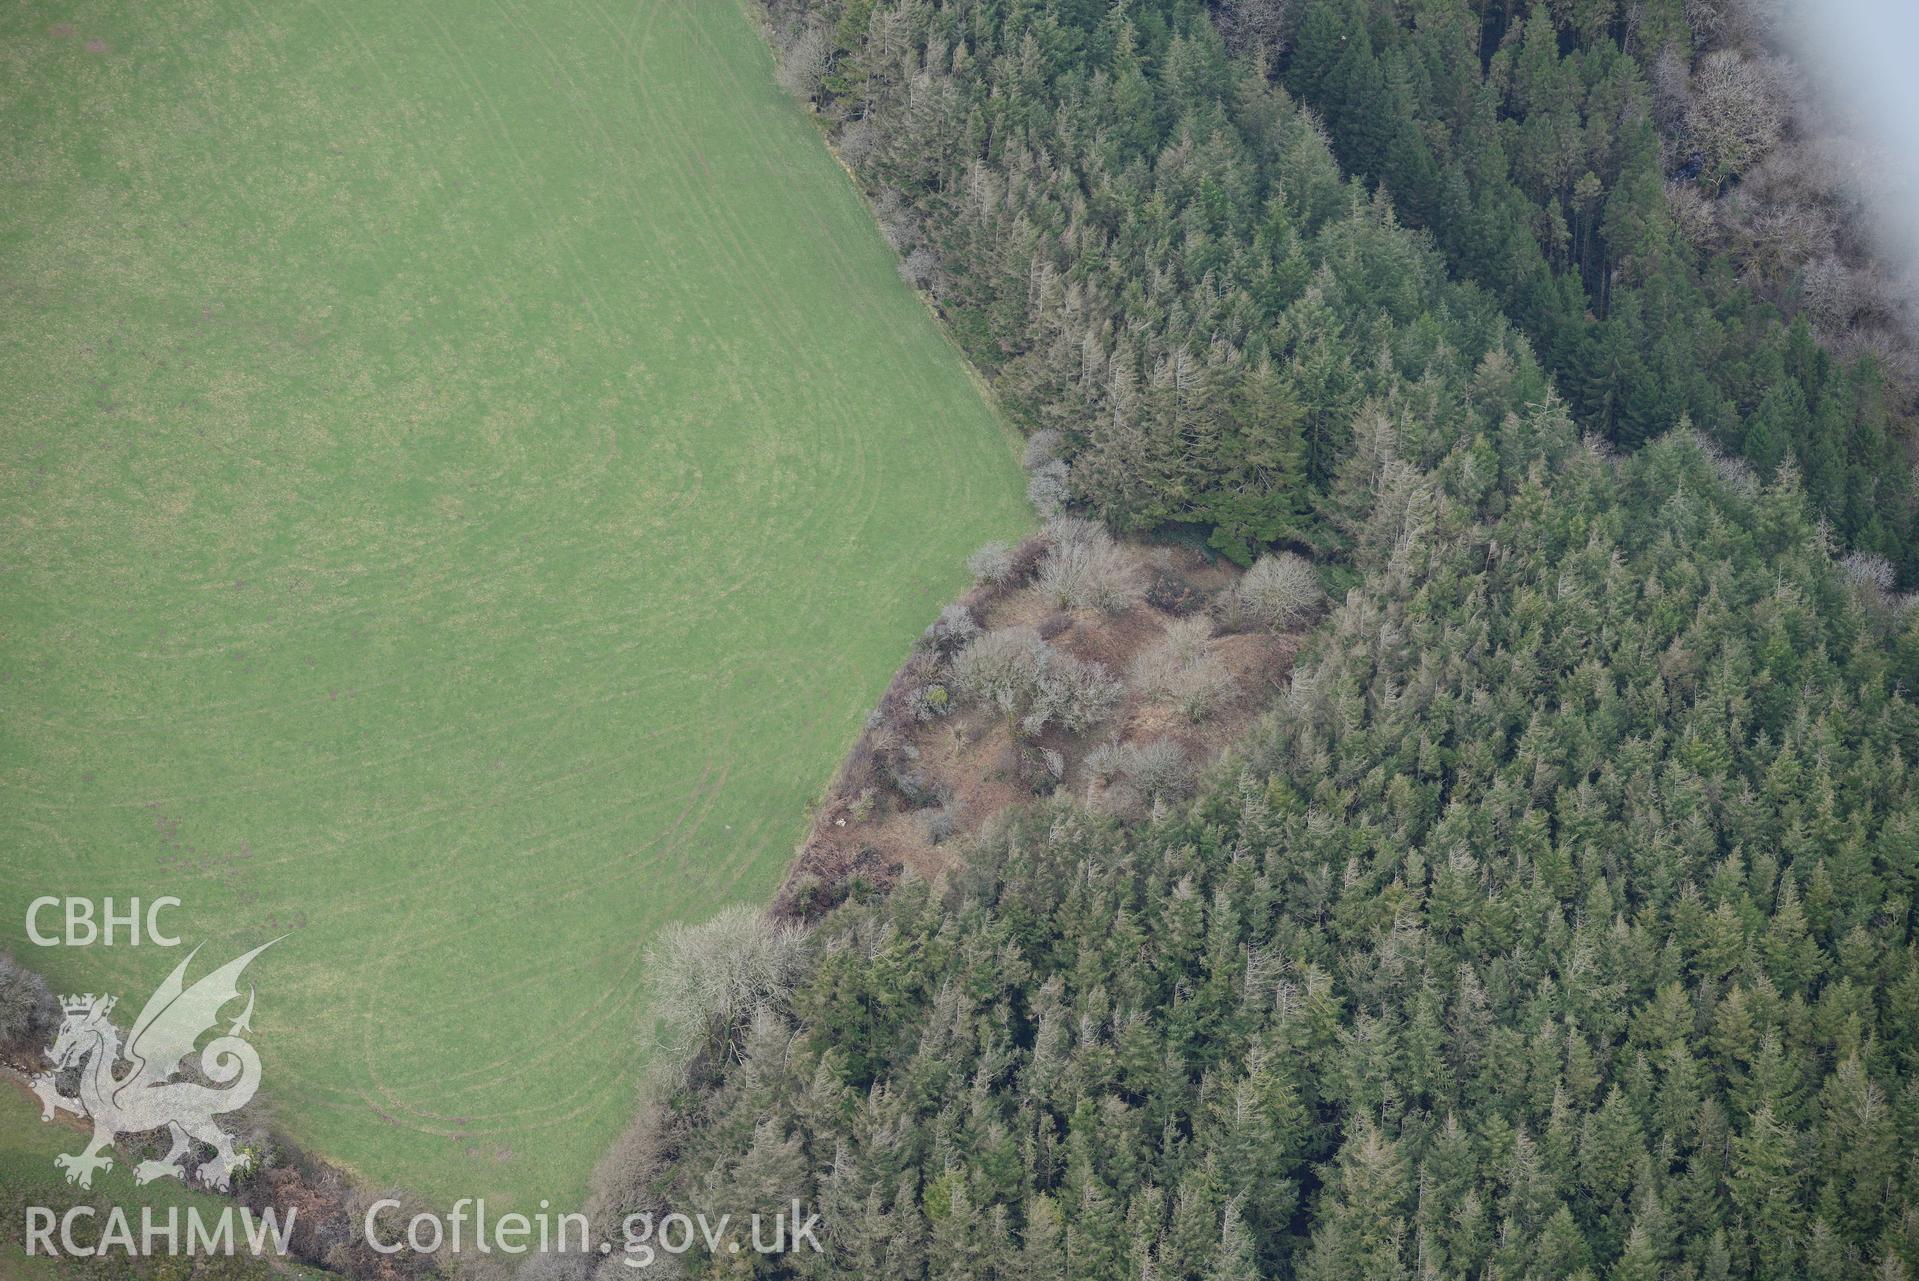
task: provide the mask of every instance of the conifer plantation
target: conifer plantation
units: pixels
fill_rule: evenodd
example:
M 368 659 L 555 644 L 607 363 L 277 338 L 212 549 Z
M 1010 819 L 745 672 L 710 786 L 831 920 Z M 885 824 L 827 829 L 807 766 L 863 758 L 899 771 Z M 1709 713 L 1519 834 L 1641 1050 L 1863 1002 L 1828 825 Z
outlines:
M 770 13 L 792 86 L 836 122 L 842 152 L 872 186 L 909 276 L 930 289 L 972 355 L 1028 426 L 1061 428 L 1081 451 L 1072 486 L 1078 499 L 1125 529 L 1178 520 L 1208 526 L 1220 550 L 1243 559 L 1253 541 L 1291 538 L 1336 547 L 1319 518 L 1354 406 L 1376 393 L 1381 358 L 1418 378 L 1392 328 L 1411 325 L 1415 342 L 1474 345 L 1493 306 L 1520 328 L 1585 430 L 1630 449 L 1686 420 L 1769 478 L 1787 460 L 1799 469 L 1810 503 L 1849 546 L 1889 558 L 1905 579 L 1919 573 L 1908 456 L 1912 422 L 1876 355 L 1834 356 L 1813 339 L 1811 306 L 1789 320 L 1754 283 L 1772 260 L 1698 248 L 1682 234 L 1662 168 L 1671 154 L 1710 191 L 1725 189 L 1771 140 L 1711 114 L 1662 148 L 1659 120 L 1683 109 L 1653 92 L 1652 73 L 1701 44 L 1685 13 L 1733 7 L 1666 0 L 1551 5 L 1457 0 L 1221 0 L 1217 16 L 1196 2 L 773 0 Z M 1440 261 L 1419 261 L 1410 238 L 1367 244 L 1359 204 L 1372 200 L 1372 217 L 1425 229 Z M 1442 270 L 1468 288 L 1442 289 Z
M 15 20 L 18 139 L 6 144 L 21 461 L 0 467 L 18 619 L 1 675 L 2 912 L 67 894 L 197 893 L 214 947 L 277 936 L 258 1026 L 273 1072 L 236 1126 L 235 1198 L 300 1206 L 299 1263 L 376 1281 L 1919 1281 L 1919 272 L 1886 235 L 1875 130 L 1832 104 L 1786 0 L 570 0 L 560 7 L 112 6 L 81 0 L 85 20 Z M 191 1173 L 129 1131 L 91 1188 L 58 1173 L 82 1031 L 136 1058 L 79 980 L 140 1000 L 170 955 L 21 949 L 0 953 L 0 1067 L 23 1087 L 0 1113 L 0 1273 L 42 1261 L 17 1240 L 22 1211 Z M 285 1260 L 72 1259 L 39 1275 L 174 1281 L 289 1273 Z M 473 1240 L 534 1208 L 578 1220 L 580 1247 L 524 1257 Z M 435 1212 L 475 1227 L 465 1244 L 397 1242 Z M 277 282 L 246 308 L 229 280 Z
M 1836 568 L 1795 484 L 1758 485 L 1693 435 L 1671 435 L 1623 462 L 1579 441 L 1562 413 L 1511 429 L 1482 473 L 1472 449 L 1394 480 L 1361 529 L 1366 585 L 1348 595 L 1267 725 L 1183 813 L 1124 829 L 1059 803 L 987 839 L 949 883 L 839 910 L 811 936 L 803 978 L 752 1017 L 714 1024 L 671 1115 L 647 1122 L 665 1167 L 627 1166 L 626 1200 L 743 1216 L 797 1194 L 820 1205 L 829 1250 L 787 1259 L 796 1276 L 1104 1278 L 1854 1278 L 1902 1276 L 1919 1245 L 1913 1156 L 1919 1131 L 1919 965 L 1910 926 L 1919 873 L 1919 799 L 1909 766 L 1919 735 L 1878 597 Z
M 1193 526 L 1231 560 L 1290 543 L 1342 593 L 1260 726 L 1212 769 L 1193 801 L 1123 822 L 1056 798 L 993 825 L 945 877 L 853 897 L 794 937 L 783 976 L 696 1026 L 681 1072 L 600 1171 L 600 1209 L 752 1214 L 798 1196 L 821 1208 L 826 1250 L 753 1261 L 762 1276 L 1235 1281 L 1263 1278 L 1890 1281 L 1919 1272 L 1919 790 L 1919 623 L 1896 584 L 1915 567 L 1904 391 L 1874 354 L 1848 351 L 1768 295 L 1776 280 L 1678 236 L 1659 120 L 1637 50 L 1691 49 L 1690 5 L 1260 3 L 780 0 L 768 12 L 788 86 L 823 113 L 896 247 L 1023 426 L 1061 433 L 1064 457 L 1035 471 L 1035 497 L 1077 504 L 1123 531 Z M 694 1271 L 745 1276 L 737 1259 L 695 1251 Z

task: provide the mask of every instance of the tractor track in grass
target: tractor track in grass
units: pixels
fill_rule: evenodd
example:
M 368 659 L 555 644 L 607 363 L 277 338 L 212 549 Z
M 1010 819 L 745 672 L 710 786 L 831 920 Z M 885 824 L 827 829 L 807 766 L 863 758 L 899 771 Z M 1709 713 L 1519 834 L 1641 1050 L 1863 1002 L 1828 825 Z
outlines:
M 964 554 L 1028 520 L 1009 440 L 951 345 L 903 283 L 862 202 L 804 114 L 770 85 L 770 59 L 744 5 L 703 0 L 516 0 L 371 8 L 324 1 L 185 0 L 168 10 L 69 0 L 57 39 L 25 9 L 1 20 L 0 173 L 26 176 L 0 209 L 0 648 L 0 931 L 16 949 L 25 901 L 42 892 L 183 897 L 178 925 L 213 958 L 293 930 L 260 964 L 257 1027 L 271 1115 L 295 1140 L 370 1180 L 437 1196 L 571 1199 L 625 1117 L 647 1038 L 644 955 L 659 927 L 772 893 L 812 801 L 908 646 L 959 582 Z M 45 964 L 56 986 L 142 997 L 175 959 L 151 949 L 73 949 Z

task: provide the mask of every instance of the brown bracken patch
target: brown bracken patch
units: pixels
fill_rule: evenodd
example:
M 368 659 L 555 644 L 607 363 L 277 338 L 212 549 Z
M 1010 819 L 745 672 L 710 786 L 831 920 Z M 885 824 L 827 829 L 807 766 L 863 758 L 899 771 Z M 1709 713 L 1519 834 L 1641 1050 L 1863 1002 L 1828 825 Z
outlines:
M 987 708 L 966 707 L 923 720 L 916 715 L 920 690 L 945 678 L 944 658 L 921 647 L 903 665 L 823 798 L 771 910 L 778 916 L 807 919 L 831 907 L 861 887 L 885 890 L 907 869 L 930 881 L 946 872 L 967 840 L 1004 812 L 1033 801 L 1051 780 L 1034 766 L 1050 750 L 1064 766 L 1056 790 L 1102 804 L 1103 792 L 1082 767 L 1086 756 L 1101 745 L 1174 737 L 1202 767 L 1244 735 L 1279 693 L 1301 640 L 1299 634 L 1237 633 L 1213 636 L 1206 649 L 1232 673 L 1238 693 L 1203 723 L 1194 724 L 1173 707 L 1146 701 L 1129 685 L 1125 699 L 1106 721 L 1080 737 L 1052 728 L 1022 745 L 1004 719 Z M 1056 609 L 1031 583 L 1045 544 L 1036 536 L 1016 551 L 1017 572 L 1005 583 L 977 587 L 961 600 L 984 630 L 1029 625 L 1055 647 L 1125 678 L 1136 657 L 1157 642 L 1178 614 L 1144 602 L 1116 615 Z M 1208 561 L 1190 549 L 1132 549 L 1148 579 L 1174 583 L 1183 613 L 1199 608 L 1237 580 L 1237 568 Z

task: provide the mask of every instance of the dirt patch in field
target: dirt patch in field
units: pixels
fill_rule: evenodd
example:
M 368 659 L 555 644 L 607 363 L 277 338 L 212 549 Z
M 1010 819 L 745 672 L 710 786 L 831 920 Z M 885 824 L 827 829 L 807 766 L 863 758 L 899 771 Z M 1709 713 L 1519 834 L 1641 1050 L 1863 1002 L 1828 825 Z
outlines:
M 959 647 L 930 632 L 897 674 L 819 807 L 772 909 L 778 915 L 808 918 L 857 893 L 888 889 L 905 869 L 935 880 L 950 867 L 965 843 L 997 815 L 1059 791 L 1108 808 L 1139 810 L 1145 801 L 1087 761 L 1103 748 L 1102 769 L 1116 751 L 1165 739 L 1177 744 L 1196 773 L 1247 732 L 1282 689 L 1299 646 L 1301 633 L 1216 632 L 1204 641 L 1204 654 L 1230 674 L 1230 691 L 1209 714 L 1195 720 L 1171 699 L 1147 696 L 1133 675 L 1135 665 L 1182 616 L 1200 615 L 1238 580 L 1239 569 L 1184 548 L 1125 547 L 1152 590 L 1145 601 L 1111 614 L 1092 609 L 1063 610 L 1034 584 L 1048 545 L 1040 535 L 1015 550 L 1015 571 L 999 584 L 981 585 L 958 602 L 983 632 L 1030 626 L 1053 648 L 1083 662 L 1098 663 L 1125 686 L 1115 709 L 1085 733 L 1072 734 L 1053 724 L 1033 736 L 991 707 L 964 704 L 950 684 L 951 662 Z M 925 692 L 935 686 L 947 702 L 929 713 Z

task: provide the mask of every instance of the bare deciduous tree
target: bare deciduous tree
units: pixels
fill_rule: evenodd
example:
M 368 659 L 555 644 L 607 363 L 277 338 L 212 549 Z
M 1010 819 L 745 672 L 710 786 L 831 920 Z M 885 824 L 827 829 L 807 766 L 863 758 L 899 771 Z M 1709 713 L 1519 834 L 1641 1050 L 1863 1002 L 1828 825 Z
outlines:
M 647 973 L 667 1044 L 683 1054 L 706 1036 L 730 1036 L 757 1008 L 782 997 L 798 976 L 803 953 L 803 932 L 790 925 L 776 924 L 750 905 L 733 905 L 700 924 L 676 923 L 665 928 L 647 951 Z
M 1808 264 L 1804 270 L 1801 287 L 1802 303 L 1816 325 L 1825 333 L 1843 328 L 1860 308 L 1862 291 L 1858 288 L 1855 273 L 1834 255 L 1828 254 Z
M 1183 793 L 1192 786 L 1195 774 L 1193 764 L 1184 748 L 1175 740 L 1163 737 L 1154 739 L 1138 747 L 1129 767 L 1133 781 L 1148 797 L 1158 799 Z
M 1018 626 L 992 631 L 974 640 L 959 654 L 953 665 L 953 682 L 963 698 L 991 704 L 1009 717 L 1019 714 L 1035 682 L 1049 647 L 1032 627 Z
M 1123 691 L 1101 664 L 1085 662 L 1050 646 L 1031 626 L 1016 626 L 984 634 L 968 645 L 953 662 L 953 682 L 963 697 L 993 706 L 1023 733 L 1033 736 L 1052 723 L 1078 734 L 1112 714 Z
M 1276 630 L 1283 630 L 1305 620 L 1323 602 L 1324 594 L 1310 563 L 1295 554 L 1289 552 L 1261 557 L 1224 598 L 1226 612 Z
M 1681 236 L 1694 247 L 1704 247 L 1711 243 L 1718 229 L 1715 205 L 1693 182 L 1675 180 L 1667 184 L 1668 205 L 1675 224 Z
M 920 811 L 918 817 L 924 835 L 929 844 L 938 845 L 951 838 L 957 832 L 960 817 L 955 807 L 949 804 Z
M 829 51 L 826 34 L 817 27 L 809 25 L 798 32 L 778 52 L 776 79 L 782 89 L 805 102 L 811 103 L 821 87 L 827 70 Z
M 1729 0 L 1686 0 L 1683 7 L 1687 25 L 1697 40 L 1707 43 L 1719 35 L 1726 22 L 1726 12 L 1729 6 Z
M 1095 608 L 1108 613 L 1120 613 L 1138 603 L 1144 596 L 1144 575 L 1130 552 L 1118 544 L 1097 523 L 1078 520 L 1054 521 L 1047 526 L 1047 536 L 1053 547 L 1039 569 L 1039 586 L 1042 593 L 1061 609 Z
M 966 605 L 955 603 L 944 607 L 940 615 L 922 634 L 921 643 L 927 648 L 940 655 L 949 655 L 957 651 L 980 633 L 980 626 L 971 609 Z
M 1028 490 L 1029 499 L 1035 509 L 1042 517 L 1051 518 L 1060 515 L 1064 510 L 1070 494 L 1068 465 L 1056 458 L 1033 470 L 1029 477 Z
M 1104 539 L 1111 540 L 1104 527 L 1098 521 L 1077 517 L 1063 516 L 1051 519 L 1045 524 L 1042 533 L 1050 549 L 1055 550 L 1083 545 Z
M 1026 441 L 1022 460 L 1024 468 L 1030 471 L 1044 466 L 1059 458 L 1063 438 L 1059 430 L 1043 429 L 1032 434 Z
M 1177 798 L 1192 786 L 1195 777 L 1193 765 L 1186 751 L 1176 740 L 1160 737 L 1143 744 L 1127 743 L 1105 743 L 1088 754 L 1084 766 L 1087 776 L 1109 790 L 1108 808 L 1123 808 L 1135 798 L 1149 803 Z
M 874 213 L 883 235 L 898 254 L 904 254 L 918 238 L 914 212 L 896 187 L 882 187 L 874 200 Z
M 863 119 L 849 122 L 841 132 L 837 140 L 837 149 L 841 158 L 848 166 L 856 171 L 862 170 L 878 151 L 879 139 L 877 132 L 871 122 Z
M 1896 579 L 1892 567 L 1885 557 L 1863 552 L 1851 552 L 1841 562 L 1841 568 L 1847 579 L 1857 587 L 1882 593 L 1891 591 Z
M 900 275 L 909 284 L 917 288 L 930 290 L 938 271 L 938 258 L 924 246 L 915 248 L 904 257 L 899 266 Z
M 1082 733 L 1109 717 L 1118 705 L 1123 691 L 1102 664 L 1085 661 L 1049 647 L 1031 708 L 1022 721 L 1022 729 L 1030 735 L 1037 735 L 1047 724 L 1056 723 L 1071 733 Z
M 1690 136 L 1704 158 L 1706 176 L 1716 184 L 1746 171 L 1777 144 L 1783 124 L 1779 97 L 1767 67 L 1734 49 L 1718 49 L 1704 56 L 1694 74 L 1687 123 Z
M 1649 75 L 1655 119 L 1663 129 L 1673 130 L 1685 120 L 1691 101 L 1690 68 L 1686 58 L 1675 44 L 1667 44 L 1653 61 Z
M 1195 724 L 1209 718 L 1232 700 L 1238 689 L 1229 669 L 1206 647 L 1212 631 L 1212 622 L 1201 615 L 1175 620 L 1157 642 L 1141 653 L 1135 660 L 1130 671 L 1135 689 L 1147 700 L 1171 704 Z
M 18 965 L 9 954 L 0 953 L 0 1048 L 31 1045 L 44 1040 L 58 1022 L 58 1007 L 44 978 Z
M 1235 54 L 1262 53 L 1275 59 L 1283 50 L 1291 27 L 1292 0 L 1220 0 L 1217 22 L 1229 48 Z

